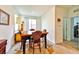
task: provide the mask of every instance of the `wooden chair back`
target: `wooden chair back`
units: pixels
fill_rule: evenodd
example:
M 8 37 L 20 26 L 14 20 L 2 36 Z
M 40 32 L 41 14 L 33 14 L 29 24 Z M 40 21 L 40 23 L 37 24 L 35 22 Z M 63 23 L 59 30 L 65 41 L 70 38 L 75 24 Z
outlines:
M 42 32 L 40 31 L 36 31 L 32 33 L 32 37 L 34 42 L 35 43 L 39 42 L 42 35 Z

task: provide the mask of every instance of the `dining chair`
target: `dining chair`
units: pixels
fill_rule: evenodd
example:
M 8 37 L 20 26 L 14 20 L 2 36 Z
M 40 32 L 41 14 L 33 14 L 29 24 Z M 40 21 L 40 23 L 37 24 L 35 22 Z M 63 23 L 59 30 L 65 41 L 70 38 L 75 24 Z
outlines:
M 34 53 L 34 48 L 35 50 L 34 45 L 35 44 L 37 44 L 39 47 L 40 53 L 41 51 L 41 41 L 40 40 L 42 33 L 41 31 L 36 31 L 32 33 L 32 37 L 33 47 L 33 55 Z

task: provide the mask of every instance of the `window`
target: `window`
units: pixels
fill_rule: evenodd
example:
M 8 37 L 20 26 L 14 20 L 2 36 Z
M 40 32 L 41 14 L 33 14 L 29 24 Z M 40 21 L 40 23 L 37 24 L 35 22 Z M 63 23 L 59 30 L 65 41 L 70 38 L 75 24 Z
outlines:
M 29 29 L 36 29 L 36 19 L 29 19 Z

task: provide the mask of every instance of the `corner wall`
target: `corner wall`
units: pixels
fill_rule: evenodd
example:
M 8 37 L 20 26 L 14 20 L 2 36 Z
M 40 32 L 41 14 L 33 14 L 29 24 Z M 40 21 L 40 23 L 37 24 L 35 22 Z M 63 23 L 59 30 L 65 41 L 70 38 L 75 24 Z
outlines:
M 42 26 L 42 30 L 45 29 L 48 31 L 47 39 L 53 43 L 55 43 L 55 6 L 54 6 L 50 7 L 50 8 L 41 18 L 41 20 L 42 24 L 41 22 Z

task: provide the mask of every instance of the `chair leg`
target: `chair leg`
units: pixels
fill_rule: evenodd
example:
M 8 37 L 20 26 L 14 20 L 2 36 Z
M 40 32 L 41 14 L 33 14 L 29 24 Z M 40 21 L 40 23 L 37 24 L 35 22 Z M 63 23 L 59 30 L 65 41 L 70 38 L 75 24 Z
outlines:
M 39 46 L 40 52 L 41 54 L 41 46 L 39 42 Z
M 34 42 L 33 44 L 33 55 L 34 53 Z
M 21 45 L 20 49 L 22 49 L 22 48 L 23 43 L 21 39 Z

